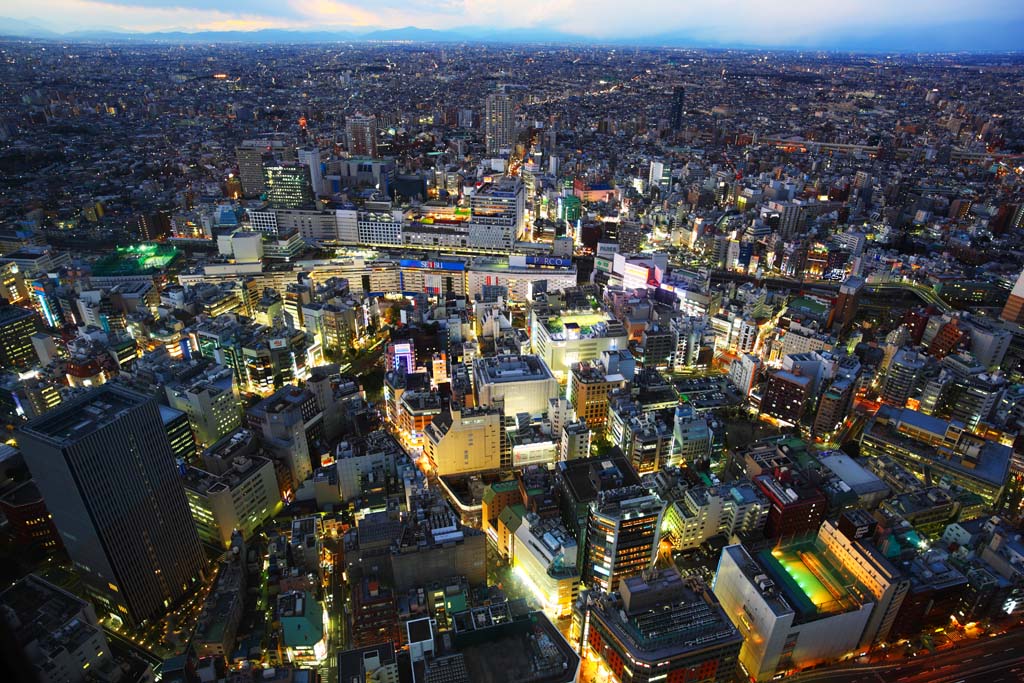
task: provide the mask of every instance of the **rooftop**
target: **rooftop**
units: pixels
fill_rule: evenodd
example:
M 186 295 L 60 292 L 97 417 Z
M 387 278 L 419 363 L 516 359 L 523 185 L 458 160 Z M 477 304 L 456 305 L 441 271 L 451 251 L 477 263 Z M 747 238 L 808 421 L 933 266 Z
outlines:
M 629 649 L 632 656 L 640 660 L 658 661 L 715 646 L 733 645 L 738 649 L 744 640 L 711 593 L 701 583 L 682 578 L 674 568 L 644 573 L 623 579 L 618 590 L 621 596 L 602 594 L 593 602 L 594 612 Z
M 52 443 L 57 444 L 78 440 L 105 426 L 110 424 L 129 411 L 146 403 L 149 399 L 143 395 L 109 384 L 105 384 L 76 399 L 65 402 L 42 416 L 25 424 L 20 430 Z
M 474 370 L 478 380 L 483 380 L 489 383 L 501 383 L 552 379 L 553 375 L 542 359 L 535 355 L 502 355 L 486 358 L 479 358 L 474 361 Z

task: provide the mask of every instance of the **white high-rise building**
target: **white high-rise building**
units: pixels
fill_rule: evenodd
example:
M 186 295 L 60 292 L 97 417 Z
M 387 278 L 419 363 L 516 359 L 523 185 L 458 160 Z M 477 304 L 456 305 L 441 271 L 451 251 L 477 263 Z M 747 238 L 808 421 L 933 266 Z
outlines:
M 297 155 L 299 163 L 306 166 L 310 169 L 310 178 L 314 196 L 318 197 L 324 193 L 323 170 L 321 164 L 321 154 L 318 148 L 314 147 L 309 149 L 301 149 L 297 150 Z

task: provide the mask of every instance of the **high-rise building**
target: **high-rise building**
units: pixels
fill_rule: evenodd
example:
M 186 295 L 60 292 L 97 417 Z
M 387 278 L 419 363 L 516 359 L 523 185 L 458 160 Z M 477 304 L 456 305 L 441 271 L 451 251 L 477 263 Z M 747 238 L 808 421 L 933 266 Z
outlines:
M 670 124 L 673 132 L 678 132 L 683 129 L 684 122 L 685 102 L 686 104 L 685 93 L 685 86 L 678 85 L 673 88 L 672 100 L 670 114 Z
M 833 381 L 827 390 L 821 395 L 812 431 L 815 435 L 820 436 L 834 431 L 841 425 L 848 415 L 854 392 L 854 383 L 850 378 L 840 377 Z
M 608 592 L 617 590 L 622 579 L 639 573 L 651 566 L 657 555 L 665 504 L 660 498 L 641 486 L 632 486 L 600 492 L 595 501 L 591 503 L 587 523 L 585 560 L 582 570 L 583 581 L 589 587 L 598 587 Z
M 235 148 L 239 171 L 239 178 L 244 196 L 249 197 L 259 197 L 266 189 L 263 167 L 269 165 L 274 165 L 275 161 L 287 163 L 296 161 L 296 154 L 295 147 L 284 139 L 271 138 L 246 140 Z
M 236 148 L 236 155 L 239 171 L 239 178 L 244 196 L 251 197 L 257 197 L 265 191 L 266 183 L 263 169 L 265 163 L 272 163 L 272 157 L 269 153 L 267 147 L 256 141 L 246 141 Z
M 567 397 L 580 420 L 584 421 L 589 428 L 596 431 L 603 430 L 607 419 L 609 399 L 609 393 L 614 389 L 624 388 L 628 383 L 621 373 L 608 373 L 602 361 L 595 360 L 572 364 Z
M 864 289 L 865 281 L 859 276 L 849 276 L 841 285 L 833 310 L 833 329 L 842 330 L 848 329 L 853 322 L 858 310 L 860 299 Z
M 592 431 L 582 420 L 565 423 L 561 430 L 561 439 L 559 443 L 559 460 L 562 461 L 588 457 L 592 440 Z
M 754 355 L 747 353 L 743 353 L 731 363 L 729 371 L 729 380 L 739 391 L 742 395 L 749 395 L 753 388 L 762 365 L 761 359 Z
M 782 421 L 798 424 L 803 417 L 813 386 L 812 377 L 783 370 L 779 370 L 771 374 L 760 407 L 760 412 Z
M 486 150 L 488 154 L 499 154 L 502 149 L 511 147 L 514 141 L 515 121 L 513 117 L 512 104 L 510 97 L 503 93 L 494 93 L 487 96 L 485 103 L 485 132 Z
M 18 433 L 18 441 L 74 565 L 91 593 L 106 610 L 133 624 L 162 614 L 168 607 L 186 595 L 206 564 L 156 400 L 107 383 L 23 426 Z
M 349 154 L 354 157 L 363 157 L 376 158 L 378 154 L 377 145 L 377 117 L 357 114 L 348 118 L 346 122 L 346 131 Z
M 888 369 L 880 396 L 882 402 L 901 408 L 913 394 L 921 377 L 926 364 L 925 358 L 911 349 L 903 348 L 894 355 Z
M 187 468 L 183 477 L 188 503 L 201 540 L 213 546 L 231 547 L 233 532 L 239 532 L 245 540 L 280 509 L 281 499 L 275 468 L 272 461 L 258 454 L 256 437 L 250 430 L 240 429 L 204 451 L 203 465 Z
M 1019 324 L 1024 324 L 1024 272 L 1022 272 L 1011 291 L 1010 295 L 1000 314 L 1001 319 L 1008 322 Z
M 630 577 L 620 581 L 618 595 L 596 590 L 588 592 L 586 601 L 581 600 L 573 614 L 573 631 L 578 634 L 584 655 L 595 655 L 611 672 L 612 680 L 640 683 L 673 682 L 727 683 L 736 680 L 737 663 L 743 639 L 713 595 L 701 582 L 682 578 L 676 569 L 670 568 Z
M 754 484 L 769 502 L 770 506 L 765 524 L 765 536 L 772 538 L 795 536 L 812 532 L 818 528 L 825 517 L 829 503 L 821 490 L 803 477 L 789 472 L 780 472 L 781 478 L 769 473 L 759 475 L 753 478 Z
M 32 336 L 37 332 L 38 316 L 31 310 L 0 302 L 0 366 L 7 369 L 16 368 L 24 368 L 36 363 L 38 359 L 32 343 Z
M 314 147 L 297 150 L 297 154 L 298 162 L 309 169 L 310 181 L 314 196 L 317 197 L 324 193 L 323 173 L 320 149 Z
M 313 208 L 315 201 L 310 176 L 309 167 L 292 163 L 291 165 L 276 165 L 264 167 L 265 186 L 267 199 L 271 207 L 277 209 L 294 209 Z
M 242 423 L 242 408 L 233 379 L 231 371 L 222 367 L 220 372 L 209 374 L 200 379 L 186 384 L 178 383 L 166 385 L 165 390 L 170 406 L 187 414 L 193 430 L 197 444 L 202 448 L 208 447 L 236 430 Z
M 294 492 L 312 474 L 314 466 L 319 466 L 320 445 L 323 439 L 323 413 L 315 396 L 310 390 L 292 386 L 285 386 L 247 411 L 247 420 L 249 428 L 261 434 L 266 448 L 277 459 L 286 462 L 290 473 Z
M 159 410 L 166 434 L 175 462 L 179 464 L 190 463 L 195 459 L 196 451 L 195 440 L 189 420 L 187 415 L 183 412 L 167 406 L 160 405 Z

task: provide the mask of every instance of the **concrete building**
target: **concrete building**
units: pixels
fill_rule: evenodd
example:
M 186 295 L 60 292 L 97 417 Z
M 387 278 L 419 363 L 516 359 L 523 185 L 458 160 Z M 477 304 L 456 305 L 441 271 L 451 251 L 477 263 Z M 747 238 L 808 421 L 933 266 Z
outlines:
M 352 649 L 339 653 L 337 659 L 337 669 L 339 673 L 339 683 L 366 683 L 370 681 L 374 683 L 399 683 L 399 668 L 395 653 L 395 644 L 390 642 L 383 642 L 364 647 Z
M 574 421 L 564 425 L 561 431 L 561 438 L 559 442 L 559 460 L 563 461 L 589 457 L 593 432 L 583 421 Z
M 587 521 L 585 560 L 583 566 L 583 581 L 589 587 L 598 587 L 608 592 L 616 590 L 623 578 L 637 574 L 652 565 L 657 555 L 665 506 L 663 501 L 639 485 L 599 492 L 596 499 L 591 503 Z
M 605 350 L 627 349 L 628 337 L 622 323 L 605 313 L 588 309 L 552 311 L 545 307 L 535 308 L 531 311 L 531 350 L 543 359 L 556 378 L 567 378 L 573 363 L 598 360 Z
M 1024 323 L 1024 272 L 1022 272 L 1015 283 L 1009 297 L 1000 314 L 1000 318 L 1005 321 L 1019 325 Z
M 906 408 L 900 409 L 883 405 L 864 427 L 860 442 L 863 455 L 886 456 L 914 472 L 919 478 L 934 481 L 942 481 L 962 487 L 981 496 L 990 504 L 998 499 L 1007 480 L 1012 452 L 1011 447 L 971 434 L 960 422 L 943 420 Z
M 857 652 L 875 604 L 869 591 L 830 557 L 827 550 L 815 542 L 805 542 L 763 550 L 754 556 L 742 545 L 731 545 L 724 548 L 715 576 L 713 590 L 725 611 L 744 638 L 739 658 L 743 675 L 755 681 L 773 680 L 778 674 L 838 659 Z
M 547 413 L 549 400 L 557 398 L 561 395 L 558 383 L 544 362 L 537 355 L 500 355 L 486 358 L 478 358 L 473 361 L 474 385 L 477 405 L 484 407 L 501 407 L 505 416 L 513 416 L 523 413 L 536 416 Z
M 353 157 L 368 157 L 372 159 L 377 157 L 377 117 L 355 114 L 347 118 L 345 126 L 349 154 Z
M 765 392 L 760 405 L 760 412 L 781 421 L 793 424 L 799 424 L 806 410 L 813 387 L 813 382 L 811 377 L 783 370 L 779 370 L 770 375 Z
M 909 580 L 894 566 L 862 535 L 857 531 L 873 521 L 871 517 L 861 511 L 853 511 L 844 521 L 859 520 L 859 524 L 835 524 L 826 520 L 819 530 L 818 539 L 833 560 L 868 590 L 875 602 L 871 617 L 865 627 L 859 647 L 866 648 L 886 642 L 910 586 Z
M 688 489 L 682 498 L 669 504 L 666 510 L 663 527 L 666 535 L 677 550 L 684 550 L 698 547 L 715 536 L 722 536 L 727 539 L 757 532 L 763 529 L 767 519 L 769 504 L 761 492 L 748 481 L 739 480 L 728 485 L 717 487 L 697 487 Z
M 492 93 L 487 96 L 485 100 L 484 125 L 486 150 L 488 155 L 497 155 L 514 145 L 515 125 L 512 101 L 506 93 Z
M 206 564 L 159 411 L 154 399 L 107 384 L 66 403 L 21 427 L 17 438 L 71 559 L 92 594 L 106 610 L 133 624 L 162 614 L 168 605 L 183 597 L 199 577 Z
M 280 492 L 273 462 L 257 454 L 253 434 L 247 430 L 239 430 L 215 444 L 203 454 L 207 469 L 188 467 L 183 478 L 189 506 L 196 529 L 202 541 L 216 547 L 229 548 L 233 531 L 238 530 L 246 540 L 266 521 L 274 516 L 281 508 Z
M 440 476 L 498 470 L 504 466 L 504 458 L 511 462 L 510 449 L 506 439 L 501 412 L 491 408 L 462 409 L 453 404 L 448 410 L 440 414 L 425 430 L 424 450 L 435 473 Z
M 596 656 L 616 680 L 634 683 L 655 683 L 659 681 L 700 681 L 704 683 L 729 683 L 735 680 L 738 660 L 743 638 L 710 591 L 699 582 L 682 578 L 675 568 L 660 570 L 652 570 L 622 580 L 617 595 L 597 590 L 588 591 L 575 610 L 573 628 L 579 638 L 584 656 Z
M 286 463 L 292 479 L 292 491 L 297 491 L 302 482 L 312 475 L 314 463 L 320 464 L 319 444 L 322 438 L 322 412 L 314 394 L 307 389 L 301 389 L 295 386 L 285 386 L 247 411 L 247 423 L 250 429 L 261 435 L 264 444 L 273 457 Z
M 85 601 L 34 574 L 29 574 L 0 593 L 0 620 L 6 621 L 15 642 L 9 643 L 30 662 L 39 683 L 83 683 L 96 677 L 113 676 L 117 668 L 105 634 L 99 623 L 93 605 Z M 5 672 L 17 680 L 13 662 L 9 662 L 12 669 Z
M 873 510 L 891 494 L 891 490 L 881 479 L 848 455 L 841 451 L 830 451 L 817 455 L 818 462 L 850 491 L 856 498 L 856 507 L 865 510 Z
M 907 399 L 912 397 L 920 380 L 926 364 L 926 359 L 911 349 L 901 348 L 893 357 L 887 371 L 880 395 L 882 402 L 901 408 L 905 406 Z
M 244 544 L 239 543 L 237 552 L 228 553 L 221 562 L 216 583 L 206 596 L 192 639 L 192 643 L 196 653 L 200 658 L 210 657 L 229 658 L 233 655 L 239 626 L 243 617 L 246 592 L 246 559 L 244 555 Z
M 21 368 L 26 368 L 37 363 L 38 359 L 32 341 L 32 336 L 37 332 L 39 319 L 35 312 L 31 310 L 10 305 L 5 302 L 0 302 L 0 366 L 6 369 Z
M 627 379 L 620 372 L 609 372 L 601 360 L 578 362 L 571 366 L 567 392 L 567 398 L 579 419 L 585 422 L 589 428 L 597 432 L 603 431 L 607 419 L 609 398 L 609 393 L 615 389 L 621 389 L 627 386 Z
M 380 430 L 368 434 L 365 438 L 345 440 L 339 443 L 335 452 L 335 466 L 337 470 L 340 496 L 342 501 L 347 501 L 361 494 L 366 487 L 383 484 L 396 469 L 396 463 L 403 455 L 402 449 L 392 436 L 385 431 Z
M 210 446 L 239 428 L 242 423 L 242 408 L 237 389 L 233 380 L 233 374 L 229 369 L 221 367 L 219 372 L 185 384 L 167 384 L 165 390 L 169 406 L 187 414 L 198 448 L 204 448 Z
M 730 363 L 729 376 L 729 380 L 738 390 L 742 395 L 749 395 L 755 384 L 758 375 L 762 366 L 762 362 L 760 358 L 749 353 L 745 353 Z
M 579 594 L 580 582 L 580 571 L 578 565 L 578 545 L 558 519 L 545 519 L 530 511 L 524 516 L 522 522 L 514 532 L 513 549 L 513 568 L 517 575 L 533 593 L 541 608 L 552 620 L 568 617 Z

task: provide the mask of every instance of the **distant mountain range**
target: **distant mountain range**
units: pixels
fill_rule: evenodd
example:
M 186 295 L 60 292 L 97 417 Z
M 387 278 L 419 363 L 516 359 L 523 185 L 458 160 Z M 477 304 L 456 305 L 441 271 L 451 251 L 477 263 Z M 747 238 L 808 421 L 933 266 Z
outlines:
M 395 42 L 597 45 L 628 47 L 664 47 L 772 49 L 885 52 L 952 52 L 957 51 L 1018 52 L 1023 49 L 1019 36 L 1024 35 L 1024 21 L 1009 21 L 997 26 L 985 23 L 962 22 L 939 26 L 913 26 L 879 30 L 855 29 L 793 44 L 777 43 L 771 40 L 770 30 L 761 31 L 751 26 L 751 39 L 740 42 L 725 42 L 682 31 L 629 37 L 599 39 L 551 30 L 528 28 L 497 30 L 492 28 L 462 27 L 449 30 L 426 29 L 412 26 L 366 30 L 305 30 L 267 29 L 252 31 L 196 31 L 135 32 L 124 30 L 84 30 L 61 33 L 48 28 L 42 21 L 22 20 L 0 17 L 0 37 L 48 40 L 70 40 L 83 42 L 301 44 L 340 42 Z

